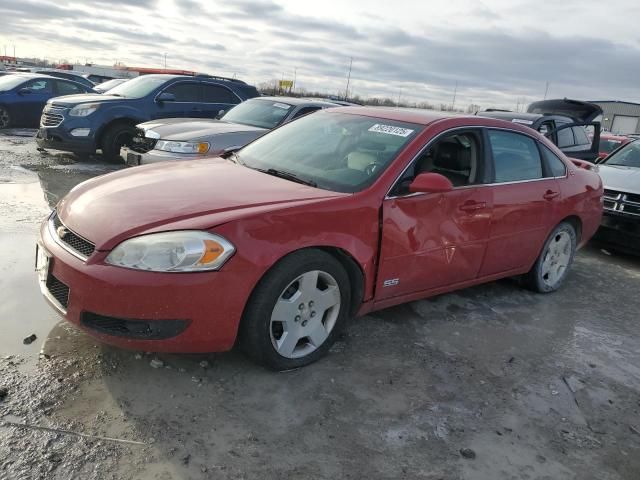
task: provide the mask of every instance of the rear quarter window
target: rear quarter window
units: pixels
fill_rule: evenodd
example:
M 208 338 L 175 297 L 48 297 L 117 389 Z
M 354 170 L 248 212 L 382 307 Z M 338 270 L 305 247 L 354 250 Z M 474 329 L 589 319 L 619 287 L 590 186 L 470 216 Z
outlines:
M 549 149 L 545 146 L 541 144 L 541 148 L 542 154 L 547 164 L 549 171 L 549 176 L 556 177 L 562 177 L 566 176 L 566 166 L 564 162 Z

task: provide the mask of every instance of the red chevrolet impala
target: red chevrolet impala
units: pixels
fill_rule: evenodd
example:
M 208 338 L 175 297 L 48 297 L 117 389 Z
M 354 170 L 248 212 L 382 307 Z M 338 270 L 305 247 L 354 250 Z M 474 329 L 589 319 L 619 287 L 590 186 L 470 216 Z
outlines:
M 598 175 L 569 161 L 555 146 L 531 129 L 496 119 L 441 115 L 424 111 L 346 107 L 309 115 L 273 131 L 226 158 L 158 164 L 117 172 L 90 180 L 71 190 L 41 227 L 37 263 L 43 294 L 65 318 L 103 341 L 123 347 L 160 352 L 211 352 L 231 349 L 237 341 L 250 357 L 274 369 L 288 369 L 308 364 L 325 354 L 345 323 L 355 315 L 505 277 L 521 276 L 527 286 L 539 292 L 556 291 L 565 279 L 577 248 L 589 239 L 601 223 L 603 189 Z

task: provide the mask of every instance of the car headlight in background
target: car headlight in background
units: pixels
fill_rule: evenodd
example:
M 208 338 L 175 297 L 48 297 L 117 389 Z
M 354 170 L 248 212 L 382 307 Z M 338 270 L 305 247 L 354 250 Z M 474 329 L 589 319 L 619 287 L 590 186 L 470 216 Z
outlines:
M 203 154 L 208 152 L 210 148 L 210 144 L 206 142 L 186 142 L 168 141 L 160 140 L 155 144 L 155 149 L 175 153 L 198 154 Z
M 95 112 L 99 108 L 100 104 L 96 103 L 91 104 L 87 103 L 88 104 L 81 104 L 74 107 L 69 111 L 69 115 L 77 117 L 85 117 Z
M 106 258 L 106 262 L 112 265 L 134 269 L 159 272 L 189 272 L 213 270 L 219 270 L 235 251 L 235 247 L 221 236 L 201 231 L 175 231 L 145 235 L 127 240 L 118 245 Z

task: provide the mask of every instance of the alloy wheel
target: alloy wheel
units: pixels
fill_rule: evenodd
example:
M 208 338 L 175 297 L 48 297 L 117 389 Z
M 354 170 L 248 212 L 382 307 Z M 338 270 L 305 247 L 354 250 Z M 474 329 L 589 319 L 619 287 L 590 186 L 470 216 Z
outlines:
M 334 327 L 340 313 L 341 301 L 340 287 L 333 276 L 323 271 L 316 270 L 305 273 L 297 278 L 286 287 L 278 298 L 272 312 L 269 326 L 272 345 L 278 354 L 286 358 L 301 358 L 317 350 L 327 339 Z

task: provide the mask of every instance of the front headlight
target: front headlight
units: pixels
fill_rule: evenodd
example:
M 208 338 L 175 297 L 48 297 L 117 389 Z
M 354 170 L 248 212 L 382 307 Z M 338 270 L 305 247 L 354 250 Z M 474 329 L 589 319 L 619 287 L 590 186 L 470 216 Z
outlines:
M 69 115 L 79 117 L 85 117 L 95 112 L 99 108 L 100 104 L 98 103 L 94 103 L 92 104 L 80 104 L 74 107 L 69 111 Z
M 206 142 L 181 142 L 160 140 L 156 144 L 155 148 L 159 150 L 175 153 L 196 154 L 203 154 L 209 152 L 210 144 Z
M 118 245 L 106 258 L 106 262 L 112 265 L 134 269 L 159 272 L 188 272 L 214 270 L 219 270 L 235 251 L 235 247 L 221 236 L 201 231 L 176 231 L 145 235 L 127 240 Z

